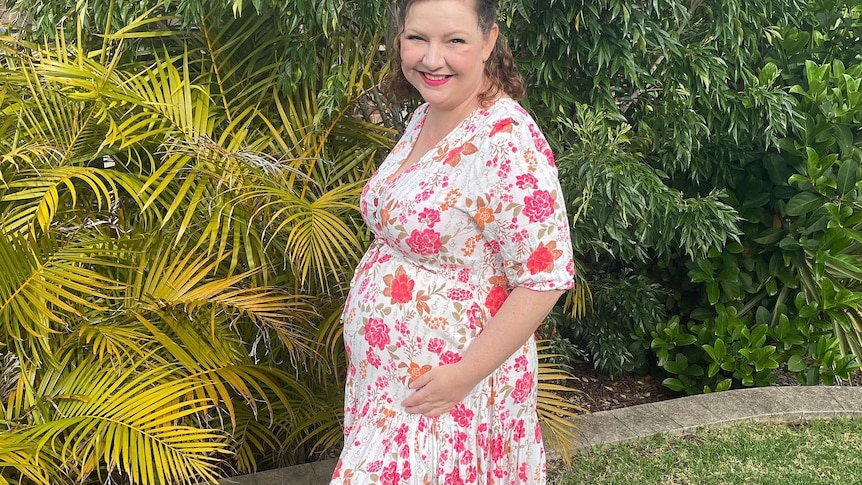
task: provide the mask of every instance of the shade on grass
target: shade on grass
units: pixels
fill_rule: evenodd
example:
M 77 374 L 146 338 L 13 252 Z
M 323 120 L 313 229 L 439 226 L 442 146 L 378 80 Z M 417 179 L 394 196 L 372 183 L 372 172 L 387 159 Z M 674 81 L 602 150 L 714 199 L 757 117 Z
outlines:
M 552 482 L 557 485 L 650 484 L 690 484 L 705 485 L 714 484 L 825 485 L 862 483 L 862 420 L 832 419 L 790 424 L 743 423 L 726 427 L 704 428 L 682 435 L 661 435 L 638 441 L 591 449 L 590 453 L 576 458 L 572 468 L 558 472 Z

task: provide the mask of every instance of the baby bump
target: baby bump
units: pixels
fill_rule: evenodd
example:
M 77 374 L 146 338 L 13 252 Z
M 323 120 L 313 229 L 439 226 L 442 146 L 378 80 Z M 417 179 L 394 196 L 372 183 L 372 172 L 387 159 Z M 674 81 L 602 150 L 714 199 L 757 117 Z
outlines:
M 406 397 L 408 383 L 433 367 L 459 362 L 463 352 L 480 332 L 488 315 L 481 302 L 488 295 L 474 285 L 451 280 L 394 258 L 378 258 L 376 264 L 357 274 L 346 302 L 343 316 L 345 344 L 348 348 L 352 366 L 366 386 L 369 382 L 374 387 L 386 387 L 388 398 Z

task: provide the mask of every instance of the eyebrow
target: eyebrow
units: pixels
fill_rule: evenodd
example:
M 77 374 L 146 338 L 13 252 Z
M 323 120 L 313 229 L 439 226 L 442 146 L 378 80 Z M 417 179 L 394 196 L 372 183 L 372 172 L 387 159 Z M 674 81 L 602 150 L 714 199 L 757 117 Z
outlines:
M 448 33 L 443 34 L 443 37 L 462 36 L 469 36 L 470 34 L 469 32 L 456 30 L 457 31 L 446 32 Z M 404 34 L 410 33 L 422 35 L 426 35 L 422 31 L 414 28 L 413 29 L 405 27 L 403 30 Z

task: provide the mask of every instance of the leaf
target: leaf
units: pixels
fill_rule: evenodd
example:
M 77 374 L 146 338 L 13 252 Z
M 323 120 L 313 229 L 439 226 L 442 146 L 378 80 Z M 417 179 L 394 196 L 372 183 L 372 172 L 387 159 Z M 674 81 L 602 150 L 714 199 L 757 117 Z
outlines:
M 787 362 L 787 368 L 792 372 L 801 372 L 805 370 L 807 366 L 804 361 L 803 356 L 797 354 L 790 357 Z
M 836 181 L 838 193 L 842 196 L 845 196 L 854 190 L 858 181 L 858 176 L 859 164 L 855 161 L 851 159 L 847 159 L 841 163 Z
M 801 216 L 811 212 L 825 203 L 824 199 L 820 195 L 809 192 L 802 192 L 792 197 L 785 206 L 785 214 L 792 216 Z

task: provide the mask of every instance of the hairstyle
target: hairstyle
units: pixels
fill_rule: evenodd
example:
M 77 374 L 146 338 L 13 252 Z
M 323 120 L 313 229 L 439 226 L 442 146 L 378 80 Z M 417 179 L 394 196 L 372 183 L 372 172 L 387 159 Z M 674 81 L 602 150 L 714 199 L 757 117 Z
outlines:
M 497 39 L 489 58 L 485 63 L 484 73 L 489 82 L 489 87 L 479 94 L 479 102 L 484 105 L 502 92 L 515 100 L 521 100 L 526 94 L 524 81 L 514 62 L 513 55 L 501 33 Z M 391 69 L 386 82 L 389 93 L 399 100 L 419 96 L 419 92 L 403 75 L 400 54 L 400 36 L 404 29 L 407 13 L 414 4 L 427 0 L 397 0 L 392 14 L 389 46 Z M 482 33 L 488 36 L 497 19 L 497 0 L 466 0 L 474 3 Z

